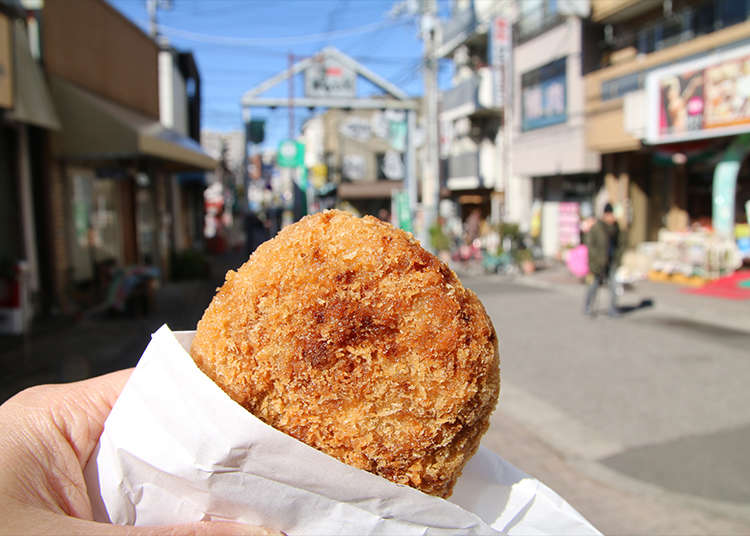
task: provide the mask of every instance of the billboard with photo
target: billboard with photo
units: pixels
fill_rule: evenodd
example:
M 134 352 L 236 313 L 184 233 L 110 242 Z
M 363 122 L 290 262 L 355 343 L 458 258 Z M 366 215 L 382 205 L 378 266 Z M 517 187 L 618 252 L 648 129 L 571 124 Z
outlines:
M 654 71 L 647 75 L 646 86 L 649 109 L 646 141 L 653 144 L 723 136 L 750 131 L 750 47 L 745 46 Z

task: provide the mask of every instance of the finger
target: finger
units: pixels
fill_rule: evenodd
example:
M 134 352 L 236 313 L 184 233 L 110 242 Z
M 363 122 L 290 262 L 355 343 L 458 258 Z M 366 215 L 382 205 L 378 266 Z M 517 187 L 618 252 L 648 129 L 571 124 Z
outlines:
M 88 460 L 102 432 L 105 421 L 124 386 L 132 373 L 133 369 L 126 369 L 62 386 L 54 386 L 61 388 L 60 393 L 61 397 L 58 404 L 50 404 L 53 417 L 75 452 L 80 464 L 84 465 Z
M 7 534 L 33 534 L 41 536 L 65 534 L 79 536 L 264 536 L 282 536 L 284 532 L 233 522 L 214 521 L 210 522 L 200 522 L 176 525 L 154 526 L 142 526 L 138 527 L 107 524 L 67 517 L 37 510 L 33 511 L 34 516 L 28 515 L 29 510 L 22 510 L 10 515 L 6 522 L 5 529 L 9 529 Z M 5 535 L 5 530 L 0 530 Z

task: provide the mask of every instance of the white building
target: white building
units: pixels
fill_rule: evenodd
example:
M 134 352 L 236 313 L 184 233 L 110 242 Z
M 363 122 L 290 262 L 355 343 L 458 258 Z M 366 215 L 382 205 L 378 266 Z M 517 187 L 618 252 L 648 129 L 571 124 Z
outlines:
M 501 204 L 507 186 L 503 174 L 503 124 L 503 102 L 497 96 L 502 83 L 490 66 L 489 47 L 491 21 L 497 16 L 512 17 L 513 2 L 476 2 L 472 0 L 454 0 L 451 18 L 442 22 L 440 44 L 437 51 L 439 57 L 452 59 L 454 70 L 451 88 L 441 93 L 440 124 L 440 149 L 444 183 L 443 198 L 446 190 L 459 208 L 458 212 L 464 220 L 473 212 L 479 210 L 483 220 L 490 217 L 493 199 Z
M 599 183 L 599 154 L 586 149 L 583 76 L 585 57 L 586 27 L 584 19 L 589 13 L 589 1 L 525 0 L 519 3 L 519 12 L 515 30 L 513 54 L 513 77 L 514 113 L 512 147 L 512 163 L 513 175 L 508 185 L 508 217 L 530 227 L 534 234 L 538 233 L 545 256 L 555 256 L 562 248 L 578 243 L 578 218 L 581 211 L 586 215 L 589 211 Z

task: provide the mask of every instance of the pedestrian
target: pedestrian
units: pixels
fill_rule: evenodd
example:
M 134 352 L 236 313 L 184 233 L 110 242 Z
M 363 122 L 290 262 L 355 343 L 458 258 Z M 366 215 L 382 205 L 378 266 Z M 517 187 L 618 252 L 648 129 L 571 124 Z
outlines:
M 158 536 L 205 535 L 227 536 L 232 535 L 271 535 L 279 532 L 232 522 L 214 521 L 169 526 L 127 527 L 94 522 L 92 505 L 87 492 L 83 471 L 96 446 L 107 416 L 132 371 L 125 370 L 72 384 L 39 386 L 20 392 L 0 406 L 0 513 L 2 520 L 1 534 L 50 534 Z
M 608 281 L 610 297 L 610 305 L 608 314 L 613 317 L 619 316 L 619 310 L 617 306 L 617 300 L 615 274 L 620 262 L 624 247 L 624 232 L 621 231 L 614 215 L 612 204 L 606 203 L 602 217 L 596 221 L 585 236 L 588 253 L 589 270 L 593 279 L 586 292 L 584 313 L 593 317 L 593 306 L 599 286 Z

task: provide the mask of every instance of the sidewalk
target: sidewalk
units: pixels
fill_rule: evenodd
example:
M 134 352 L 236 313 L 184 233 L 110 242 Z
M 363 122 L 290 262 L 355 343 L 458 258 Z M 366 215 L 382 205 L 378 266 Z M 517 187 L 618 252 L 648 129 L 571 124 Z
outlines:
M 98 315 L 76 321 L 64 317 L 49 319 L 35 323 L 30 332 L 22 336 L 0 336 L 0 367 L 3 373 L 0 379 L 0 403 L 22 389 L 33 385 L 74 381 L 135 365 L 153 333 L 164 323 L 174 330 L 193 330 L 215 293 L 216 288 L 222 284 L 227 270 L 238 268 L 246 259 L 244 253 L 229 252 L 225 254 L 210 257 L 212 276 L 206 279 L 166 283 L 156 291 L 155 306 L 147 315 L 131 317 Z
M 750 300 L 731 300 L 708 296 L 689 294 L 681 291 L 683 287 L 674 283 L 643 280 L 632 285 L 619 300 L 619 305 L 627 311 L 635 312 L 667 322 L 693 323 L 718 329 L 750 333 Z M 526 285 L 557 290 L 580 297 L 582 308 L 586 286 L 570 273 L 563 264 L 552 264 L 548 268 L 537 271 L 531 274 L 517 277 L 514 282 Z M 608 299 L 606 288 L 601 288 L 598 294 L 599 309 L 603 309 Z

